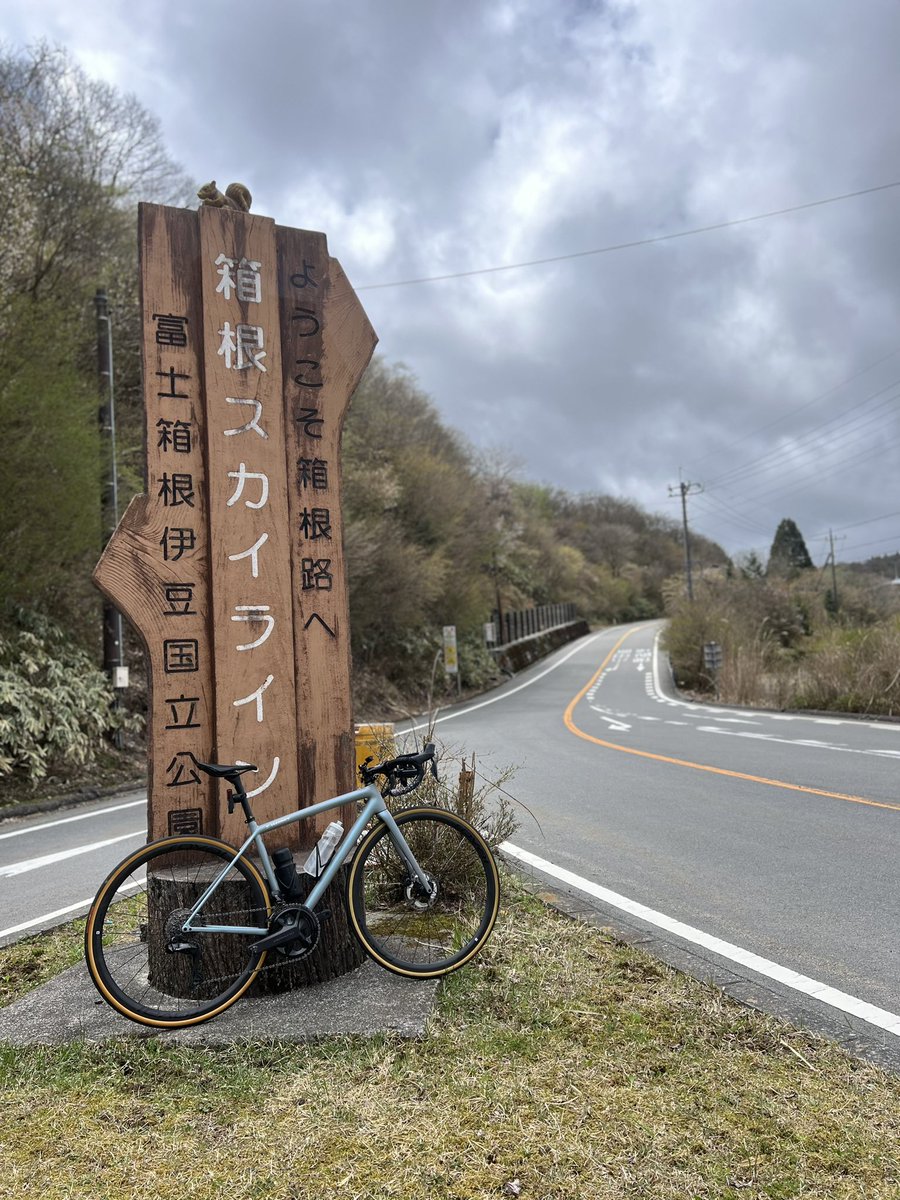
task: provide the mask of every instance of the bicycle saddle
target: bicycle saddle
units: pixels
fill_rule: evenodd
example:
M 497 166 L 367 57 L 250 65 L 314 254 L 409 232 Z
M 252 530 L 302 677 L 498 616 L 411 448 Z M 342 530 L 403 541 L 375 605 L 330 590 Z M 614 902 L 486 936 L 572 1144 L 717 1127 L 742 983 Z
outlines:
M 204 763 L 194 757 L 195 766 L 214 778 L 229 778 L 236 777 L 248 771 L 256 771 L 257 767 L 253 764 L 228 765 Z

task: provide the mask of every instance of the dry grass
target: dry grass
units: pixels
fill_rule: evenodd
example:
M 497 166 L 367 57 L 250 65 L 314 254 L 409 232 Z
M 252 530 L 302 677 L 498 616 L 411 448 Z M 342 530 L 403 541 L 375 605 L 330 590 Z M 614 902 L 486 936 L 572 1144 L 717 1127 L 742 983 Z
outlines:
M 680 685 L 699 695 L 714 695 L 723 703 L 775 709 L 807 709 L 863 713 L 896 717 L 900 711 L 900 621 L 894 589 L 844 585 L 839 619 L 827 613 L 823 605 L 824 592 L 803 573 L 794 581 L 704 579 L 699 582 L 694 603 L 679 597 L 671 601 L 671 618 L 664 637 Z M 722 665 L 714 678 L 703 664 L 703 645 L 715 640 L 722 648 Z
M 900 1138 L 900 1085 L 895 1078 L 747 1009 L 576 922 L 549 912 L 511 883 L 502 921 L 481 960 L 446 982 L 428 1036 L 420 1042 L 342 1037 L 311 1045 L 256 1044 L 229 1051 L 184 1049 L 141 1038 L 106 1047 L 0 1048 L 0 1197 L 68 1198 L 317 1200 L 321 1197 L 458 1200 L 516 1195 L 552 1200 L 646 1197 L 654 1200 L 804 1198 L 895 1200 L 900 1193 L 896 1151 Z M 9 996 L 34 982 L 14 981 L 23 949 L 0 951 Z

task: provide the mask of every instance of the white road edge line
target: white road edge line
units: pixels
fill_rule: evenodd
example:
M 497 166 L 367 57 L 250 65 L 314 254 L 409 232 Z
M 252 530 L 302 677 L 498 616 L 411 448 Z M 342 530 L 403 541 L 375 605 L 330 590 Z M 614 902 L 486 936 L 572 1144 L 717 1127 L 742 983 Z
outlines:
M 554 878 L 655 926 L 665 930 L 817 1000 L 900 1037 L 900 1015 L 885 1010 L 704 932 L 594 883 L 508 842 L 503 842 L 499 847 L 500 851 Z
M 0 939 L 34 927 L 82 909 L 88 909 L 94 898 L 90 898 L 29 920 L 0 931 Z
M 561 665 L 579 650 L 583 649 L 609 630 L 602 630 L 585 641 L 580 641 L 551 665 L 537 675 L 502 694 L 469 706 L 464 709 L 437 717 L 433 723 L 437 724 L 447 720 L 466 715 L 490 704 L 496 703 L 509 697 L 538 681 Z M 403 732 L 412 732 L 429 727 L 430 722 L 424 722 L 417 724 L 412 724 Z
M 35 825 L 30 825 L 7 832 L 0 833 L 0 840 L 55 827 L 64 824 L 107 815 L 107 814 L 134 807 L 148 804 L 145 796 L 138 800 L 85 812 Z
M 94 896 L 87 899 L 7 928 L 0 931 L 0 940 L 8 936 L 55 920 L 60 917 L 82 910 L 87 910 L 93 902 Z M 132 890 L 142 885 L 144 879 L 138 879 L 129 884 L 123 886 L 120 891 Z
M 127 840 L 146 835 L 146 828 L 111 838 L 38 857 L 17 862 L 0 867 L 0 878 L 8 878 L 47 866 Z

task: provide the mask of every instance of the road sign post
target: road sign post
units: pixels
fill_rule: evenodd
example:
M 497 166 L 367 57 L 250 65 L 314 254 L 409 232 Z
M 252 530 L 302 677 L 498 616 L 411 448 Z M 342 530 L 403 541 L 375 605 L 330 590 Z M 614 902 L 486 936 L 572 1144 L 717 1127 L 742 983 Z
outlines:
M 704 666 L 715 684 L 717 698 L 719 693 L 719 674 L 723 661 L 723 653 L 721 645 L 717 642 L 713 641 L 703 644 L 703 658 Z

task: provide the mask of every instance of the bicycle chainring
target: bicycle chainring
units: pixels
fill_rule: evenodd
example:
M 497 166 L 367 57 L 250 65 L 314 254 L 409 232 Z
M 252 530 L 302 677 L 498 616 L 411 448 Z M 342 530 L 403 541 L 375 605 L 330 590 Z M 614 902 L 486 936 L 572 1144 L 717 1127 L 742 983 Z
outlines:
M 278 905 L 273 911 L 269 926 L 269 935 L 282 932 L 287 933 L 292 927 L 296 932 L 295 937 L 276 947 L 276 952 L 284 958 L 294 962 L 307 957 L 317 946 L 321 932 L 321 925 L 317 914 L 303 905 L 289 903 Z

